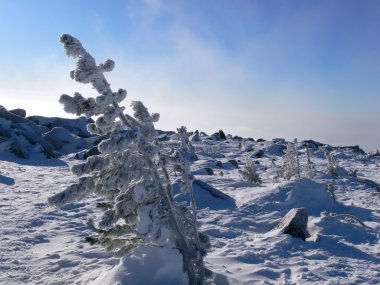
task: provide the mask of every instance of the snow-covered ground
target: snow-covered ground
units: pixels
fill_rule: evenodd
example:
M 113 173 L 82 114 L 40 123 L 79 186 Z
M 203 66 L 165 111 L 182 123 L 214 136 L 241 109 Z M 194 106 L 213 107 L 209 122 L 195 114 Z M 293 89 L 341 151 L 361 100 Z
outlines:
M 336 157 L 340 167 L 335 178 L 326 171 L 327 161 L 322 151 L 315 149 L 311 151 L 311 159 L 317 170 L 312 178 L 294 178 L 287 180 L 276 178 L 278 167 L 282 165 L 283 156 L 281 150 L 286 144 L 280 140 L 255 142 L 250 140 L 226 140 L 218 141 L 205 138 L 200 142 L 193 142 L 198 159 L 191 164 L 191 168 L 198 182 L 193 186 L 198 205 L 201 230 L 209 235 L 212 245 L 206 257 L 206 267 L 215 273 L 214 283 L 223 284 L 380 284 L 380 193 L 375 182 L 380 183 L 380 157 L 370 157 L 360 154 L 349 148 L 336 149 Z M 83 202 L 70 204 L 60 209 L 47 205 L 47 198 L 62 190 L 76 179 L 69 171 L 69 166 L 79 162 L 69 155 L 59 159 L 50 159 L 34 154 L 28 159 L 20 159 L 6 153 L 0 153 L 0 284 L 87 284 L 112 282 L 106 275 L 123 269 L 125 277 L 136 275 L 129 284 L 149 284 L 156 266 L 163 266 L 163 259 L 152 262 L 135 262 L 133 268 L 119 264 L 119 260 L 96 245 L 92 246 L 85 242 L 84 238 L 92 235 L 92 231 L 86 224 L 86 220 L 96 213 L 93 197 Z M 309 214 L 308 227 L 309 236 L 305 241 L 272 230 L 290 209 L 304 207 Z M 262 182 L 254 184 L 244 181 L 239 173 L 248 154 L 253 159 Z M 206 190 L 209 185 L 230 197 L 216 197 Z M 301 167 L 306 165 L 306 150 L 299 145 Z M 348 171 L 357 169 L 357 177 L 348 175 Z M 170 267 L 162 270 L 160 274 L 170 274 Z M 179 259 L 171 252 L 171 263 Z M 139 259 L 139 253 L 135 252 L 135 261 Z M 332 189 L 333 195 L 325 189 Z

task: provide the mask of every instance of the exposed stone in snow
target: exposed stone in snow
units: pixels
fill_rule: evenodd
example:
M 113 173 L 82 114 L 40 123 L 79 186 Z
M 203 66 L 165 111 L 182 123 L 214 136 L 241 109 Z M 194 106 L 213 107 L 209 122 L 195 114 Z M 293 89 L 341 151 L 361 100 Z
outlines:
M 294 208 L 289 211 L 281 220 L 279 223 L 272 231 L 285 234 L 288 234 L 294 237 L 303 239 L 304 240 L 309 236 L 309 232 L 308 234 L 307 229 L 308 215 L 306 209 L 302 208 Z

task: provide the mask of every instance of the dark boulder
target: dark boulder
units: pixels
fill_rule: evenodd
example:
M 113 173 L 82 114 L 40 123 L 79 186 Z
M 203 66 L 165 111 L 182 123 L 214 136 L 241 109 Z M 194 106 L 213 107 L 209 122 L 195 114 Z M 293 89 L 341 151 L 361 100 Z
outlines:
M 252 145 L 248 145 L 244 150 L 246 152 L 252 152 L 254 149 Z
M 197 130 L 190 136 L 189 140 L 192 142 L 196 142 L 200 141 L 200 135 L 198 130 Z
M 233 136 L 233 138 L 231 139 L 236 140 L 243 140 L 243 138 L 239 136 Z
M 238 162 L 235 160 L 229 160 L 227 161 L 231 164 L 237 169 L 239 168 Z
M 305 140 L 300 143 L 305 147 L 308 146 L 310 148 L 315 150 L 322 146 L 323 146 L 323 144 L 319 142 L 312 140 Z
M 227 138 L 224 132 L 222 131 L 224 130 L 219 130 L 219 133 L 218 131 L 220 139 L 222 140 L 226 140 Z
M 353 151 L 355 154 L 360 155 L 366 155 L 366 152 L 362 149 L 358 146 L 360 145 L 357 145 L 353 146 L 344 146 L 340 148 L 343 149 L 344 151 L 344 149 Z
M 263 158 L 265 154 L 263 150 L 261 149 L 259 150 L 258 150 L 252 153 L 251 156 L 253 158 Z
M 14 114 L 20 117 L 25 118 L 26 116 L 26 111 L 24 109 L 18 108 L 17 109 L 9 110 L 9 112 Z

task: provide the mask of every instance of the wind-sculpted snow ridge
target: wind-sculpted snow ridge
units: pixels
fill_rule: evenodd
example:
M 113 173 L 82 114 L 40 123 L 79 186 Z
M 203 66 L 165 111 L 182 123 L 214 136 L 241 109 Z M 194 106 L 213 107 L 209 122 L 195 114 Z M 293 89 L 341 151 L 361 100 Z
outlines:
M 195 187 L 195 199 L 201 199 L 198 215 L 202 231 L 209 235 L 211 246 L 205 259 L 207 268 L 213 272 L 213 282 L 217 284 L 380 284 L 380 195 L 377 186 L 380 182 L 380 157 L 363 155 L 352 148 L 315 147 L 309 146 L 309 158 L 315 169 L 313 177 L 306 177 L 307 151 L 302 143 L 298 144 L 301 178 L 293 177 L 287 180 L 277 175 L 283 164 L 283 156 L 273 150 L 288 146 L 286 141 L 271 141 L 259 142 L 243 139 L 210 140 L 200 135 L 198 140 L 192 142 L 197 159 L 189 166 L 196 178 L 224 195 L 212 195 L 206 190 Z M 100 216 L 100 210 L 92 208 L 92 204 L 102 204 L 101 199 L 90 196 L 87 201 L 68 204 L 58 211 L 46 204 L 46 198 L 65 188 L 77 180 L 67 167 L 83 163 L 64 156 L 62 165 L 40 167 L 4 161 L 0 162 L 0 284 L 117 284 L 140 284 L 139 280 L 155 285 L 160 284 L 157 280 L 166 280 L 166 284 L 186 284 L 182 279 L 184 275 L 173 275 L 175 263 L 181 264 L 181 258 L 177 251 L 171 250 L 157 252 L 157 248 L 141 249 L 119 261 L 97 245 L 90 246 L 84 239 L 93 233 L 90 225 L 85 222 L 91 216 Z M 292 208 L 304 208 L 308 215 L 307 232 L 311 235 L 304 240 L 273 230 Z M 238 172 L 244 166 L 246 157 L 251 154 L 262 181 L 260 185 L 245 181 Z M 338 172 L 337 176 L 330 173 L 326 155 L 332 152 L 335 156 L 339 167 L 348 170 Z M 169 149 L 179 145 L 178 138 L 165 141 Z M 212 168 L 215 175 L 207 175 L 202 170 L 206 167 Z M 264 153 L 259 159 L 254 154 L 263 149 Z M 232 166 L 229 161 L 235 161 L 238 167 Z

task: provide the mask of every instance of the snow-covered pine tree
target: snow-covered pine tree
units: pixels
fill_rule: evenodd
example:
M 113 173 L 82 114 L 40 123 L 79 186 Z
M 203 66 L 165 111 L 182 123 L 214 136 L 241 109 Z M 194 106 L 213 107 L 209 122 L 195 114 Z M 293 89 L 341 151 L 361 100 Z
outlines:
M 98 146 L 101 154 L 89 157 L 86 161 L 72 167 L 72 172 L 79 177 L 79 181 L 60 193 L 49 198 L 50 203 L 58 206 L 85 198 L 88 194 L 93 193 L 104 198 L 104 202 L 98 204 L 104 212 L 96 228 L 100 236 L 88 240 L 93 243 L 99 243 L 120 255 L 124 255 L 137 245 L 171 246 L 175 245 L 183 256 L 183 270 L 187 272 L 190 285 L 200 285 L 205 283 L 205 269 L 203 259 L 208 245 L 208 238 L 198 232 L 194 198 L 190 208 L 176 203 L 172 196 L 172 187 L 168 167 L 174 167 L 181 175 L 181 190 L 190 192 L 192 198 L 192 177 L 189 171 L 189 166 L 178 151 L 171 155 L 162 154 L 163 149 L 158 142 L 154 124 L 159 118 L 159 114 L 150 114 L 142 102 L 136 101 L 131 103 L 133 116 L 124 113 L 124 108 L 118 105 L 126 98 L 127 92 L 123 89 L 113 92 L 103 73 L 113 69 L 115 63 L 108 59 L 104 64 L 96 65 L 95 59 L 85 50 L 79 40 L 65 33 L 60 39 L 67 55 L 76 59 L 76 69 L 70 73 L 72 78 L 81 83 L 90 83 L 100 95 L 95 98 L 86 98 L 77 92 L 72 96 L 62 94 L 60 101 L 67 112 L 89 117 L 97 116 L 95 123 L 87 125 L 88 130 L 94 134 L 107 135 L 108 139 L 103 140 Z

